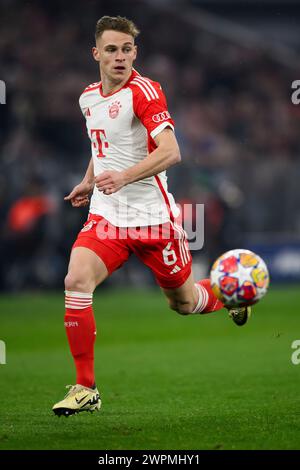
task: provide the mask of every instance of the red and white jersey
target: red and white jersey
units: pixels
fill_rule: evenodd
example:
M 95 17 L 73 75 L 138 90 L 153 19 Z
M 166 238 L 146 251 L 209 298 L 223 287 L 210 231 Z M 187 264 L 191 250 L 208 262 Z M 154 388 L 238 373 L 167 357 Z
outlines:
M 79 103 L 86 120 L 87 132 L 90 137 L 95 177 L 106 170 L 113 170 L 122 171 L 140 162 L 151 152 L 156 148 L 154 139 L 165 127 L 175 128 L 167 108 L 166 100 L 159 83 L 143 77 L 134 70 L 127 82 L 120 90 L 107 96 L 103 95 L 101 82 L 90 84 L 80 96 Z M 178 216 L 179 212 L 172 195 L 168 191 L 165 171 L 157 175 L 126 185 L 117 192 L 106 196 L 95 187 L 91 200 L 90 213 L 102 216 L 115 226 L 124 227 L 149 226 L 163 223 Z

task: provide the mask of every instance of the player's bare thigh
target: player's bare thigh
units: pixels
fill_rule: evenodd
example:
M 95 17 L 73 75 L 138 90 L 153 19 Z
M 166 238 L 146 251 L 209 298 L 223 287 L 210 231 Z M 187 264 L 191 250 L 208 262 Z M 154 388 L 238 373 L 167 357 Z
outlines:
M 179 287 L 175 289 L 161 289 L 164 293 L 168 300 L 170 308 L 174 310 L 183 315 L 191 313 L 195 307 L 198 301 L 199 294 L 197 289 L 195 286 L 195 281 L 192 272 L 187 280 Z
M 68 273 L 65 279 L 65 289 L 71 291 L 90 293 L 92 293 L 98 285 L 104 281 L 108 275 L 108 271 L 104 263 L 98 255 L 97 255 L 91 250 L 85 247 L 76 247 L 72 250 L 68 269 Z

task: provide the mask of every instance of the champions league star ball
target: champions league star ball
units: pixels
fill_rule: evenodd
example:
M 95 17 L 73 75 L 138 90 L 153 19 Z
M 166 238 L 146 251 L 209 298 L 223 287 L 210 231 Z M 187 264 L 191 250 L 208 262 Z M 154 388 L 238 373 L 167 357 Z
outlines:
M 211 269 L 210 276 L 212 289 L 215 295 L 223 302 L 226 307 L 237 307 L 249 305 L 256 303 L 266 294 L 269 284 L 269 274 L 265 263 L 257 254 L 245 249 L 234 249 L 223 254 L 216 260 Z

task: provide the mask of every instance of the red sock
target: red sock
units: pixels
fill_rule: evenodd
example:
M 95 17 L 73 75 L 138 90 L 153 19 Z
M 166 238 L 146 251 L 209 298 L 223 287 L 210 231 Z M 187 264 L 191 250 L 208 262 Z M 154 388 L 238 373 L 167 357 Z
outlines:
M 210 279 L 204 279 L 195 283 L 200 289 L 199 296 L 202 293 L 203 300 L 201 305 L 200 300 L 194 311 L 202 314 L 217 311 L 224 307 L 223 303 L 216 297 L 211 288 Z
M 94 364 L 94 345 L 96 337 L 96 326 L 92 306 L 92 294 L 88 294 L 75 292 L 65 291 L 66 297 L 65 304 L 66 308 L 65 319 L 65 327 L 71 352 L 75 363 L 76 371 L 76 383 L 91 388 L 95 385 Z

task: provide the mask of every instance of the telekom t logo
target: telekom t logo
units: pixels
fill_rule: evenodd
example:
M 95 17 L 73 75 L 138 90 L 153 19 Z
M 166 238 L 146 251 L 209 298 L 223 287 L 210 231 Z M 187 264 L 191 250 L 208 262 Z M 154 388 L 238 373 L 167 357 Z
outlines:
M 91 137 L 92 143 L 94 147 L 97 151 L 97 157 L 101 158 L 106 156 L 103 152 L 103 148 L 107 149 L 109 145 L 106 139 L 106 135 L 105 130 L 101 129 L 92 129 L 90 130 L 91 134 Z M 92 138 L 95 137 L 96 141 Z
M 0 340 L 0 364 L 6 364 L 6 346 L 4 341 Z

